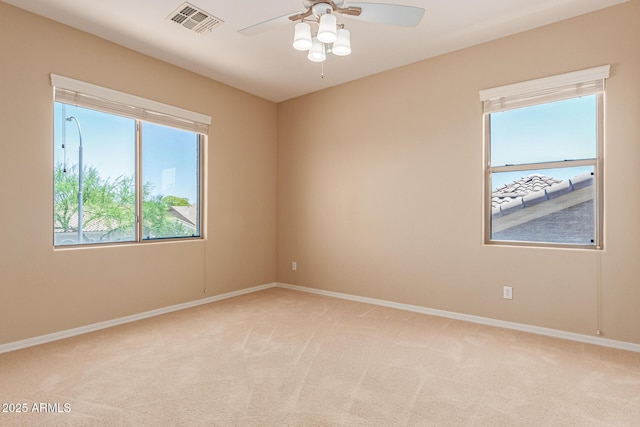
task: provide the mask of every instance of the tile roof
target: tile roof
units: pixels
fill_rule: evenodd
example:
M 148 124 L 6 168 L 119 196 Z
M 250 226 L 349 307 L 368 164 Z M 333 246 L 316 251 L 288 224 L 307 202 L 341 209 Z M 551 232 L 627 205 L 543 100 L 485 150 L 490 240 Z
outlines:
M 197 205 L 191 205 L 189 206 L 170 206 L 168 209 L 168 214 L 188 227 L 194 228 L 197 221 L 198 210 Z M 106 221 L 102 219 L 95 219 L 87 221 L 89 215 L 85 212 L 83 227 L 83 232 L 106 232 L 114 229 L 118 227 L 117 221 Z M 69 231 L 76 231 L 78 227 L 78 215 L 76 211 L 69 219 Z M 54 225 L 54 233 L 60 233 L 64 232 L 60 224 L 57 220 Z
M 117 221 L 107 221 L 99 219 L 88 220 L 89 215 L 85 212 L 83 219 L 83 232 L 99 232 L 108 231 L 114 229 L 118 227 Z M 76 211 L 69 219 L 69 231 L 76 231 L 78 228 L 78 214 Z M 55 220 L 54 232 L 58 233 L 60 232 L 64 232 L 59 222 Z
M 195 228 L 197 222 L 198 210 L 198 205 L 190 205 L 188 206 L 171 206 L 168 211 L 170 215 L 174 217 L 180 221 L 185 225 L 191 228 Z
M 543 175 L 539 174 L 532 174 L 497 188 L 492 193 L 492 216 L 501 215 L 506 215 L 514 211 L 534 205 L 563 195 L 568 193 L 588 186 L 593 185 L 593 175 L 588 172 L 566 180 L 561 180 Z

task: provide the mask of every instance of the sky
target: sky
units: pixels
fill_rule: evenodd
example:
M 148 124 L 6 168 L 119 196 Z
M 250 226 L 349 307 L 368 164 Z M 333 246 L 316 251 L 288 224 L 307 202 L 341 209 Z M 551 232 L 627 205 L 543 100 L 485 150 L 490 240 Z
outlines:
M 594 94 L 580 98 L 576 98 L 491 114 L 491 166 L 514 165 L 541 162 L 587 159 L 597 158 L 596 139 L 596 99 Z M 575 168 L 543 169 L 514 172 L 496 173 L 492 174 L 492 189 L 525 176 L 536 173 L 564 180 L 586 172 L 593 172 L 593 166 Z
M 78 164 L 79 148 L 79 133 L 75 121 L 64 121 L 65 117 L 72 116 L 77 118 L 82 132 L 83 158 L 84 167 L 96 167 L 101 177 L 113 180 L 121 176 L 135 177 L 135 120 L 84 108 L 61 104 L 56 102 L 54 108 L 54 163 L 62 163 L 66 160 L 67 167 Z M 142 183 L 152 183 L 154 195 L 185 197 L 193 204 L 197 203 L 198 186 L 197 137 L 195 133 L 144 122 L 141 129 L 142 141 L 141 145 L 142 157 Z M 61 146 L 66 138 L 66 155 Z

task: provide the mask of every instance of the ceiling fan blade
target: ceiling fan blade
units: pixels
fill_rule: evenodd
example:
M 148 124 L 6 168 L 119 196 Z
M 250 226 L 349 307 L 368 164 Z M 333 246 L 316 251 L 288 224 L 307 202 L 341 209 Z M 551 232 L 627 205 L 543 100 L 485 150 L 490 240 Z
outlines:
M 289 20 L 289 16 L 294 15 L 299 12 L 291 12 L 291 13 L 274 18 L 268 20 L 260 23 L 255 24 L 237 31 L 245 35 L 251 36 L 266 32 L 278 27 L 285 26 L 283 25 L 291 24 L 291 20 Z
M 347 16 L 350 18 L 371 22 L 410 27 L 414 27 L 419 24 L 425 12 L 425 9 L 419 7 L 379 3 L 373 3 L 356 2 L 345 4 L 344 8 L 351 7 L 356 7 L 361 8 L 361 12 L 359 16 Z

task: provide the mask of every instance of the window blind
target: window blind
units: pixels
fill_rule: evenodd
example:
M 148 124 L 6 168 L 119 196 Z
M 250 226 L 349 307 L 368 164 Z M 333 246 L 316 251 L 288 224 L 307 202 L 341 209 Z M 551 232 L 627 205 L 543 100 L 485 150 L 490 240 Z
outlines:
M 480 99 L 483 103 L 483 110 L 485 114 L 519 108 L 593 94 L 604 91 L 605 79 L 609 77 L 610 65 L 598 67 L 514 84 L 479 91 Z
M 51 73 L 51 83 L 54 89 L 54 100 L 72 105 L 95 109 L 109 113 L 125 116 L 145 121 L 203 134 L 208 134 L 208 127 L 211 123 L 211 117 L 206 115 L 121 92 Z

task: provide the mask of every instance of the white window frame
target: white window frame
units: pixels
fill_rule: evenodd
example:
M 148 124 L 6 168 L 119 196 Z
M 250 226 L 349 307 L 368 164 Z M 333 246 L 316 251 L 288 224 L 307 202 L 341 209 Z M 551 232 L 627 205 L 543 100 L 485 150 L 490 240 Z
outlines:
M 204 147 L 211 120 L 210 116 L 107 88 L 51 73 L 50 77 L 53 90 L 53 101 L 122 116 L 136 120 L 136 221 L 135 240 L 123 242 L 121 244 L 148 243 L 162 241 L 196 239 L 203 239 L 204 185 Z M 198 170 L 199 180 L 198 184 L 199 200 L 197 223 L 198 237 L 180 237 L 149 239 L 145 239 L 142 234 L 141 209 L 141 194 L 137 194 L 142 189 L 140 163 L 140 125 L 142 121 L 157 124 L 188 131 L 198 134 Z M 54 246 L 58 248 L 87 247 L 120 244 L 117 242 L 106 242 L 104 243 L 83 243 Z
M 603 249 L 603 220 L 604 216 L 603 177 L 604 137 L 604 98 L 605 80 L 610 75 L 610 64 L 598 67 L 523 82 L 487 89 L 480 91 L 480 100 L 483 104 L 485 157 L 484 176 L 484 244 L 505 245 L 597 249 Z M 595 189 L 594 242 L 589 245 L 520 241 L 491 240 L 492 212 L 492 200 L 491 177 L 493 173 L 538 169 L 579 167 L 580 166 L 593 166 L 595 177 L 594 185 Z M 491 166 L 491 143 L 490 114 L 511 109 L 521 108 L 579 97 L 589 95 L 596 95 L 596 158 L 592 160 L 573 160 L 498 166 Z

